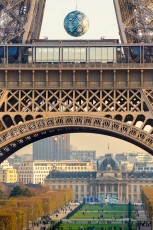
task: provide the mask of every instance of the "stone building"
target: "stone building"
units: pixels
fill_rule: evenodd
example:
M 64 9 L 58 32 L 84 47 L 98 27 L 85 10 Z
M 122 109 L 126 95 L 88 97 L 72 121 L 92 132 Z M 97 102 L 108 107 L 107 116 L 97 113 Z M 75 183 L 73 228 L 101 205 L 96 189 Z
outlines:
M 67 171 L 74 172 L 83 171 L 81 172 L 88 171 L 94 171 L 94 166 L 92 162 L 71 161 L 70 160 L 60 161 L 42 161 L 37 160 L 33 161 L 24 161 L 19 164 L 17 168 L 17 182 L 24 184 L 30 184 L 28 183 L 39 184 L 39 183 L 42 184 L 44 183 L 44 180 L 51 170 L 55 169 L 59 171 L 65 172 Z
M 96 172 L 77 172 L 73 173 L 69 172 L 62 172 L 58 170 L 52 170 L 49 174 L 45 180 L 45 183 L 49 185 L 53 189 L 57 189 L 65 187 L 72 187 L 74 195 L 74 199 L 78 200 L 82 200 L 83 197 L 97 197 L 101 201 L 107 202 L 111 202 L 111 200 L 115 200 L 120 203 L 126 203 L 130 201 L 136 203 L 141 201 L 141 191 L 143 186 L 149 186 L 153 185 L 153 172 L 139 172 L 132 170 L 131 172 L 127 171 L 122 172 L 119 163 L 113 158 L 111 154 L 107 154 L 103 160 L 99 163 L 98 168 Z
M 70 155 L 70 159 L 73 160 L 88 161 L 95 161 L 96 159 L 96 151 L 94 150 L 76 150 L 74 151 L 75 150 L 71 151 Z
M 10 163 L 6 160 L 4 162 L 0 164 L 0 182 L 11 183 L 16 183 L 17 181 L 17 173 L 16 169 L 12 168 L 14 167 L 8 164 Z

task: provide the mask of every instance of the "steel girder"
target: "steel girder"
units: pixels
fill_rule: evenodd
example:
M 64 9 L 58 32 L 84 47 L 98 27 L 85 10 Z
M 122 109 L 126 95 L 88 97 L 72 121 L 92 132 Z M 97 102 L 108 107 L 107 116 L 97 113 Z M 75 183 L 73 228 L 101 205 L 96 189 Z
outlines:
M 10 42 L 19 42 L 23 41 L 24 42 L 28 40 L 33 39 L 39 38 L 40 31 L 43 17 L 46 0 L 0 0 L 0 41 L 5 43 Z M 153 42 L 153 4 L 152 0 L 114 0 L 114 3 L 118 22 L 120 34 L 122 42 L 126 43 Z
M 14 43 L 23 42 L 23 43 L 31 39 L 39 38 L 40 31 L 42 22 L 43 16 L 46 0 L 0 0 L 0 42 L 3 43 L 7 43 L 12 42 Z
M 26 145 L 40 139 L 50 136 L 64 133 L 81 132 L 99 133 L 116 137 L 127 141 L 136 145 L 153 154 L 153 90 L 139 89 L 135 90 L 129 89 L 115 89 L 107 90 L 103 89 L 99 90 L 86 90 L 72 89 L 66 90 L 52 89 L 10 90 L 0 90 L 0 162 L 1 162 L 16 151 Z
M 123 43 L 138 43 L 142 42 L 149 43 L 153 42 L 153 1 L 151 0 L 114 0 L 114 4 L 116 12 L 116 15 L 118 23 L 120 36 Z

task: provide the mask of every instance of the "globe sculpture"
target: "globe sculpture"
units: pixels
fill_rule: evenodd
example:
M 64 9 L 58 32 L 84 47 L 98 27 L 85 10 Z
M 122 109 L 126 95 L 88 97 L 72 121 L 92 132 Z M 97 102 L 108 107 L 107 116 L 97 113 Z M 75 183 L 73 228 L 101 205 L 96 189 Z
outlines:
M 80 11 L 76 11 L 78 10 L 70 12 L 65 18 L 64 21 L 64 27 L 67 33 L 72 36 L 74 37 L 78 37 L 81 36 L 87 32 L 89 27 L 89 21 L 86 15 Z

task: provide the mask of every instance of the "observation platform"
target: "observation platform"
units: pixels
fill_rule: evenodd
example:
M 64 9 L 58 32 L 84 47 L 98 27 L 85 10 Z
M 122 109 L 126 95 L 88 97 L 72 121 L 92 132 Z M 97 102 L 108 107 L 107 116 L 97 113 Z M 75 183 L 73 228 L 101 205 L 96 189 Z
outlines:
M 50 88 L 48 89 L 61 88 L 67 89 L 74 88 L 123 88 L 127 87 L 134 88 L 144 87 L 147 88 L 153 87 L 153 80 L 152 76 L 153 66 L 153 44 L 140 43 L 138 44 L 119 44 L 117 39 L 113 39 L 107 40 L 104 39 L 100 40 L 68 40 L 58 41 L 54 40 L 50 41 L 46 40 L 34 40 L 28 44 L 0 44 L 0 87 L 12 89 L 13 88 Z

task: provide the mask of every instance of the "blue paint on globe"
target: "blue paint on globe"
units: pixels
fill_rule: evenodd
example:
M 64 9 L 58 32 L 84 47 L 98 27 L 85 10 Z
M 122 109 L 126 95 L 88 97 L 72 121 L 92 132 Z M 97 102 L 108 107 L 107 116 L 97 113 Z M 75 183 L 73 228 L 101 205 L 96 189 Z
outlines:
M 78 10 L 70 12 L 65 18 L 64 21 L 64 27 L 67 33 L 72 36 L 74 37 L 78 37 L 81 36 L 87 32 L 89 27 L 89 21 L 86 15 L 80 11 L 76 11 Z

